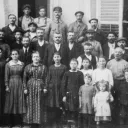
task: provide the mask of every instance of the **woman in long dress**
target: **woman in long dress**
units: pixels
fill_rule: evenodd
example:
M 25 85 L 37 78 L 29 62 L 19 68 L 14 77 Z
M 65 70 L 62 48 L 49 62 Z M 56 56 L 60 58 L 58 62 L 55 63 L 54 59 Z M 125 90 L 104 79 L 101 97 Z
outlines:
M 5 106 L 4 110 L 5 114 L 9 114 L 10 116 L 10 120 L 9 118 L 11 125 L 15 125 L 19 122 L 21 126 L 22 121 L 21 116 L 25 113 L 24 98 L 24 94 L 22 80 L 23 70 L 24 64 L 20 61 L 18 60 L 19 54 L 17 50 L 12 50 L 11 54 L 12 60 L 7 63 L 5 67 L 5 79 L 6 93 L 5 102 Z
M 47 91 L 46 87 L 47 85 L 47 71 L 45 66 L 41 64 L 40 63 L 40 59 L 39 52 L 34 52 L 32 55 L 32 59 L 33 63 L 26 66 L 24 72 L 23 80 L 24 86 L 24 92 L 26 95 L 26 101 L 27 113 L 26 113 L 24 118 L 24 122 L 32 126 L 37 127 L 43 122 L 45 122 L 45 114 L 44 108 L 45 94 Z

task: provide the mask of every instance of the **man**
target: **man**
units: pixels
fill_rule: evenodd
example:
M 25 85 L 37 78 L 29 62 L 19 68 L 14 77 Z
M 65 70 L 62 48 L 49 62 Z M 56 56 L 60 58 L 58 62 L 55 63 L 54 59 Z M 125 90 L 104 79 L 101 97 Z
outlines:
M 62 34 L 62 43 L 66 43 L 67 39 L 67 26 L 61 19 L 62 12 L 62 8 L 60 7 L 54 7 L 53 11 L 54 19 L 50 24 L 47 31 L 47 40 L 49 40 L 49 43 L 52 44 L 53 44 L 53 37 L 54 33 L 57 33 L 55 32 L 60 33 Z
M 98 19 L 94 18 L 93 18 L 89 20 L 90 26 L 91 24 L 91 30 L 92 28 L 95 32 L 95 41 L 96 39 L 99 43 L 100 41 L 100 43 L 102 47 L 106 40 L 104 33 L 101 29 L 98 28 Z
M 44 60 L 44 64 L 49 67 L 50 66 L 53 64 L 54 64 L 53 61 L 53 55 L 55 52 L 59 52 L 61 56 L 61 63 L 67 66 L 68 66 L 67 62 L 68 64 L 67 57 L 68 56 L 67 45 L 66 47 L 63 43 L 62 45 L 62 34 L 60 33 L 54 33 L 53 40 L 54 40 L 53 44 L 51 44 L 46 48 Z
M 82 62 L 84 58 L 86 58 L 90 60 L 91 64 L 89 68 L 92 69 L 92 68 L 95 69 L 96 67 L 97 61 L 97 57 L 93 55 L 92 54 L 93 49 L 92 44 L 88 43 L 85 43 L 83 47 L 84 47 L 84 54 L 82 54 L 77 58 L 78 62 L 78 69 L 81 69 L 82 65 Z
M 45 29 L 41 28 L 37 28 L 36 33 L 37 37 L 37 41 L 33 42 L 32 45 L 32 49 L 39 52 L 41 61 L 43 63 L 45 52 L 46 49 L 48 45 L 48 42 L 44 40 L 44 37 Z
M 74 58 L 78 59 L 77 58 L 77 57 L 84 53 L 83 47 L 79 44 L 75 42 L 75 33 L 73 31 L 69 31 L 67 35 L 68 42 L 67 46 L 68 44 L 67 49 L 68 47 L 68 55 L 67 59 L 68 63 L 68 68 L 69 66 L 70 60 Z
M 115 39 L 116 41 L 116 33 L 111 31 L 112 32 L 108 32 L 107 37 L 107 43 L 103 45 L 103 55 L 107 58 L 105 59 L 110 60 L 112 56 L 113 53 L 114 55 L 114 50 L 116 46 Z
M 29 4 L 25 4 L 27 5 L 24 5 L 22 9 L 24 14 L 22 14 L 24 15 L 20 17 L 18 22 L 20 23 L 18 23 L 21 28 L 25 31 L 29 30 L 28 29 L 28 24 L 32 22 L 33 22 L 33 17 L 30 16 L 31 10 L 31 6 Z
M 86 40 L 83 44 L 83 45 L 87 43 L 88 43 L 92 44 L 93 48 L 92 55 L 93 53 L 93 55 L 98 57 L 103 55 L 102 48 L 100 42 L 96 41 L 94 37 L 95 33 L 96 32 L 92 29 L 90 29 L 86 31 L 87 42 Z
M 15 33 L 14 37 L 15 35 L 15 40 L 12 45 L 11 49 L 18 49 L 18 50 L 22 48 L 22 43 L 21 42 L 23 34 L 23 31 L 19 30 L 17 30 L 16 29 Z
M 7 42 L 7 43 L 11 48 L 11 46 L 15 39 L 14 36 L 15 31 L 18 29 L 18 30 L 21 28 L 17 27 L 16 22 L 16 16 L 14 14 L 10 14 L 8 17 L 9 21 L 9 25 L 7 25 L 7 26 L 2 28 L 2 30 L 5 34 L 5 38 Z
M 122 58 L 123 52 L 122 48 L 118 47 L 114 50 L 114 56 L 115 58 L 111 60 L 107 63 L 107 68 L 111 70 L 113 75 L 114 81 L 114 88 L 112 89 L 112 93 L 114 97 L 114 105 L 116 106 L 113 106 L 114 108 L 112 115 L 115 122 L 117 123 L 119 120 L 118 121 L 119 117 L 120 116 L 124 116 L 122 115 L 119 115 L 118 111 L 119 113 L 119 106 L 120 96 L 119 98 L 120 94 L 120 89 L 122 89 L 121 87 L 123 82 L 125 81 L 124 71 L 127 69 L 128 69 L 128 62 L 123 59 Z M 124 115 L 123 111 L 122 109 L 122 112 Z
M 84 13 L 82 11 L 78 11 L 75 13 L 76 19 L 76 21 L 69 25 L 68 31 L 74 31 L 75 35 L 75 42 L 80 43 L 82 43 L 84 40 L 85 33 L 87 29 L 87 25 L 83 23 L 82 18 L 83 20 Z
M 23 62 L 24 62 L 24 64 L 25 66 L 31 63 L 33 61 L 31 60 L 32 56 L 31 58 L 32 50 L 30 46 L 30 41 L 29 37 L 25 36 L 22 38 L 22 45 L 23 45 L 22 49 L 19 50 L 19 60 Z
M 4 39 L 5 37 L 4 33 L 1 29 L 0 32 L 0 48 L 2 48 L 3 52 L 3 59 L 7 61 L 9 60 L 10 52 L 10 48 L 8 44 L 6 44 Z

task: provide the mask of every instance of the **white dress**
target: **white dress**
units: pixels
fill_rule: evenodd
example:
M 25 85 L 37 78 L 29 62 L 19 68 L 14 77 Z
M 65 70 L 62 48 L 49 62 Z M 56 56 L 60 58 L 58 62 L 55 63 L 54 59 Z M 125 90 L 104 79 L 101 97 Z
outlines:
M 112 96 L 108 91 L 102 92 L 101 91 L 95 95 L 94 99 L 94 103 L 95 113 L 96 111 L 95 116 L 95 121 L 107 120 L 110 121 L 111 119 L 111 113 L 110 106 L 109 102 L 112 102 L 113 101 L 113 97 Z M 107 100 L 109 97 L 110 100 L 109 101 Z

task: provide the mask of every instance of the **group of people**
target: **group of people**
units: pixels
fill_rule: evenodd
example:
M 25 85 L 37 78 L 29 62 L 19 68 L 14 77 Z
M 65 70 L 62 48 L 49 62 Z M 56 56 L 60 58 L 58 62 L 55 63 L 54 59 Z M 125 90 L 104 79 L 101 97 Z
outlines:
M 17 124 L 21 126 L 25 124 L 36 127 L 47 124 L 51 126 L 51 127 L 55 125 L 59 128 L 64 120 L 71 125 L 71 127 L 77 126 L 81 128 L 89 127 L 93 120 L 95 120 L 98 126 L 101 122 L 107 122 L 111 121 L 123 124 L 127 123 L 128 119 L 128 60 L 127 39 L 122 37 L 118 39 L 115 32 L 109 32 L 106 37 L 102 30 L 98 28 L 98 19 L 94 18 L 88 21 L 91 25 L 91 29 L 88 29 L 86 24 L 82 20 L 85 12 L 79 11 L 75 13 L 76 21 L 68 26 L 61 20 L 62 11 L 62 7 L 55 7 L 53 10 L 54 19 L 52 20 L 46 17 L 46 10 L 43 6 L 39 8 L 39 17 L 34 18 L 30 16 L 31 6 L 27 4 L 23 6 L 23 16 L 19 18 L 17 27 L 16 23 L 16 16 L 13 14 L 8 15 L 9 23 L 10 24 L 0 30 L 0 113 L 1 123 L 4 124 L 7 117 L 7 125 L 12 126 Z

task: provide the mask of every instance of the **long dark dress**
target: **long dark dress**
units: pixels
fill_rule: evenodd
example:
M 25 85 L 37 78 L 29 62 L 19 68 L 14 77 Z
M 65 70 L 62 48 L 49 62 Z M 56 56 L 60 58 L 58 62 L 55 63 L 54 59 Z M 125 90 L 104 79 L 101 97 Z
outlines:
M 19 61 L 15 64 L 13 64 L 15 63 L 11 61 L 7 63 L 5 69 L 5 86 L 8 86 L 9 88 L 9 92 L 6 92 L 5 107 L 4 113 L 5 112 L 7 114 L 21 114 L 25 113 L 24 98 L 23 90 L 22 77 L 23 69 L 24 65 L 23 63 Z
M 4 102 L 5 98 L 4 100 L 5 93 L 5 89 L 4 80 L 5 66 L 6 61 L 2 59 L 0 59 L 0 115 L 4 114 L 3 113 L 4 108 L 4 104 L 5 100 Z
M 28 90 L 28 94 L 26 96 L 26 102 L 27 112 L 24 118 L 24 122 L 30 124 L 41 124 L 44 120 L 45 116 L 44 118 L 44 100 L 45 102 L 44 96 L 43 89 L 46 88 L 47 82 L 47 74 L 46 67 L 44 65 L 40 64 L 37 66 L 32 65 L 34 64 L 30 64 L 25 67 L 23 79 L 24 87 L 25 88 Z
M 78 93 L 79 95 L 79 90 L 80 86 L 84 84 L 83 73 L 79 71 L 73 72 L 70 71 L 66 72 L 63 79 L 63 85 L 62 83 L 63 92 L 62 90 L 63 96 L 66 96 L 67 98 L 67 110 L 72 111 L 78 111 L 79 101 L 79 97 Z

